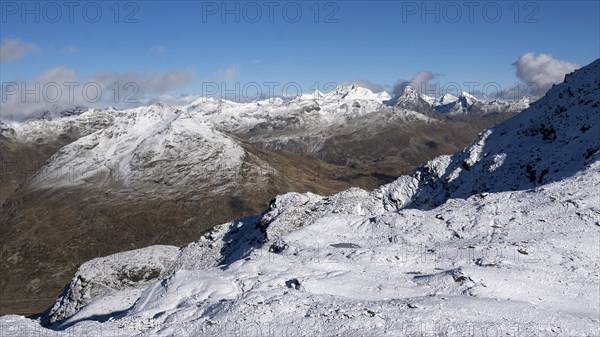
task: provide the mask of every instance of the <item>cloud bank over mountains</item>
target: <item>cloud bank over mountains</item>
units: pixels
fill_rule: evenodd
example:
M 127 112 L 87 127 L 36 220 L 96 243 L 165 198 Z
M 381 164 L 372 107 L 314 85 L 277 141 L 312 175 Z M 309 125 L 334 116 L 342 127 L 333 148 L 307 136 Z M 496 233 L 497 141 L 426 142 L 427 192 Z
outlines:
M 3 41 L 0 45 L 0 62 L 6 63 L 18 60 L 24 58 L 28 54 L 40 51 L 39 47 L 35 43 L 24 42 L 19 39 L 12 39 L 8 38 Z
M 75 68 L 64 66 L 50 68 L 28 82 L 3 80 L 1 91 L 2 105 L 0 112 L 4 120 L 23 120 L 38 112 L 56 109 L 67 109 L 75 106 L 102 107 L 111 106 L 129 108 L 148 104 L 157 101 L 161 98 L 170 97 L 169 102 L 179 102 L 180 98 L 195 97 L 198 93 L 179 92 L 183 86 L 194 83 L 193 73 L 188 69 L 175 69 L 151 74 L 137 71 L 116 72 L 112 71 L 102 71 L 93 73 L 86 78 L 81 78 Z M 562 82 L 565 75 L 579 69 L 580 65 L 564 60 L 559 60 L 548 54 L 531 52 L 523 53 L 513 64 L 519 82 L 512 86 L 504 88 L 495 83 L 481 83 L 476 87 L 453 82 L 444 83 L 435 80 L 444 75 L 428 70 L 421 70 L 414 74 L 410 80 L 399 79 L 392 85 L 381 84 L 365 79 L 342 81 L 341 85 L 354 84 L 369 89 L 375 93 L 386 91 L 393 97 L 401 96 L 406 86 L 411 85 L 420 93 L 436 97 L 440 97 L 447 93 L 457 95 L 464 91 L 487 100 L 497 99 L 516 100 L 524 96 L 541 97 L 555 84 Z M 15 61 L 31 53 L 41 51 L 37 45 L 16 39 L 6 39 L 0 46 L 0 59 L 3 63 Z M 228 82 L 233 81 L 239 73 L 241 65 L 236 64 L 216 72 L 219 81 Z
M 529 52 L 520 56 L 518 60 L 513 63 L 516 69 L 516 75 L 523 83 L 535 83 L 538 87 L 540 96 L 544 94 L 554 85 L 563 81 L 565 75 L 579 69 L 581 66 L 577 64 L 562 60 L 555 59 L 550 55 L 542 53 L 536 55 L 534 52 Z
M 68 109 L 76 106 L 97 107 L 117 106 L 122 107 L 134 107 L 147 104 L 155 98 L 173 91 L 192 82 L 192 72 L 184 68 L 150 74 L 143 72 L 131 71 L 120 73 L 109 71 L 98 72 L 91 74 L 86 78 L 81 78 L 76 69 L 65 66 L 61 66 L 48 69 L 43 73 L 27 82 L 19 81 L 7 81 L 2 83 L 2 89 L 0 114 L 3 120 L 23 120 L 40 112 L 57 109 Z

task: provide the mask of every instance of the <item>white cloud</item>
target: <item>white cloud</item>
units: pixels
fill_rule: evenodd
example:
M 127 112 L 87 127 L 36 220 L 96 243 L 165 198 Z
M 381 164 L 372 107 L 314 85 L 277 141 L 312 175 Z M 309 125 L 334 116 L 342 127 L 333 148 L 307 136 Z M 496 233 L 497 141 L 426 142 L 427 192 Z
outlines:
M 140 94 L 146 95 L 151 94 L 162 94 L 167 93 L 176 88 L 191 82 L 191 71 L 183 69 L 178 69 L 166 72 L 161 72 L 150 75 L 133 71 L 122 73 L 117 73 L 109 71 L 95 73 L 90 76 L 89 81 L 100 84 L 101 87 L 106 88 L 118 83 L 122 86 L 132 83 L 139 89 Z
M 384 87 L 382 85 L 366 80 L 360 79 L 356 79 L 358 80 L 352 80 L 344 81 L 339 84 L 344 85 L 350 85 L 355 84 L 361 87 L 366 88 L 370 90 L 375 93 L 378 93 L 384 91 Z
M 406 86 L 411 85 L 420 92 L 428 91 L 427 90 L 428 83 L 436 77 L 432 72 L 425 70 L 416 73 L 409 81 L 401 79 L 394 83 L 392 91 L 392 96 L 398 96 L 402 95 Z
M 27 118 L 38 112 L 56 108 L 65 109 L 76 106 L 96 107 L 103 108 L 109 106 L 128 108 L 147 104 L 156 100 L 156 96 L 165 95 L 182 86 L 191 82 L 192 77 L 190 70 L 178 69 L 172 71 L 149 74 L 132 71 L 123 73 L 117 73 L 108 71 L 95 73 L 84 79 L 80 79 L 75 69 L 67 67 L 55 67 L 47 70 L 27 83 L 21 82 L 3 82 L 0 112 L 3 119 L 22 120 Z M 28 94 L 24 94 L 27 90 Z
M 23 42 L 19 39 L 9 39 L 11 38 L 3 40 L 5 41 L 0 45 L 0 62 L 9 62 L 14 61 L 20 59 L 24 57 L 28 54 L 32 52 L 39 52 L 39 47 L 33 43 Z
M 579 68 L 580 65 L 566 61 L 555 59 L 550 55 L 541 53 L 537 55 L 533 52 L 522 54 L 517 61 L 512 64 L 516 67 L 516 76 L 526 84 L 535 84 L 538 88 L 538 97 L 542 95 L 555 84 L 562 82 L 565 75 Z
M 77 80 L 77 72 L 75 69 L 64 66 L 60 66 L 62 67 L 57 67 L 48 69 L 43 73 L 34 78 L 33 83 L 47 84 L 48 83 L 63 83 L 72 82 Z
M 218 73 L 219 78 L 223 81 L 227 81 L 231 79 L 238 73 L 239 69 L 239 65 L 235 64 L 224 70 L 220 70 Z
M 73 54 L 77 52 L 78 52 L 78 47 L 70 45 L 71 46 L 66 46 L 62 48 L 61 47 L 61 52 L 65 54 Z
M 164 94 L 156 97 L 151 98 L 148 102 L 149 104 L 156 103 L 160 102 L 168 105 L 177 106 L 185 105 L 190 104 L 202 97 L 199 95 L 194 95 L 186 94 L 174 95 Z

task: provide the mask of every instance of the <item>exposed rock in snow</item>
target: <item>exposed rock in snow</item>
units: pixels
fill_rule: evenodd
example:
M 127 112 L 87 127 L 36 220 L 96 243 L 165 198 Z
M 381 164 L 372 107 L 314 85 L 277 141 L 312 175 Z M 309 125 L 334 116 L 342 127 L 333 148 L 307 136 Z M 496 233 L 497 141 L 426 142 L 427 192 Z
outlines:
M 81 265 L 73 279 L 51 309 L 45 314 L 44 321 L 49 325 L 60 321 L 62 326 L 69 325 L 78 320 L 93 319 L 98 310 L 102 310 L 105 305 L 109 305 L 109 310 L 106 314 L 128 309 L 139 295 L 140 289 L 152 281 L 163 277 L 172 271 L 173 263 L 179 252 L 179 248 L 172 246 L 152 246 L 146 248 L 114 254 L 109 256 L 91 260 Z M 121 291 L 131 292 L 131 296 L 125 296 Z M 117 302 L 105 303 L 107 298 Z M 84 308 L 93 301 L 95 305 Z M 105 300 L 95 301 L 101 296 Z

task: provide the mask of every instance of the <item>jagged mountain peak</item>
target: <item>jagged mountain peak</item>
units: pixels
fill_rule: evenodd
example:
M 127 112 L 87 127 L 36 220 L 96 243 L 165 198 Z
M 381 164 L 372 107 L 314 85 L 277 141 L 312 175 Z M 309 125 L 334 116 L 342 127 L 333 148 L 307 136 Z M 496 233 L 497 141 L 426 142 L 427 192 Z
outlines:
M 459 96 L 458 99 L 460 101 L 465 104 L 469 106 L 475 104 L 475 103 L 480 101 L 479 99 L 472 95 L 466 92 L 462 91 Z
M 477 103 L 482 103 L 475 96 L 471 95 L 470 94 L 463 91 L 458 97 L 457 101 L 457 105 L 459 105 L 458 109 L 455 109 L 456 112 L 468 113 L 470 109 L 473 105 Z
M 445 93 L 437 99 L 437 102 L 442 105 L 453 103 L 457 101 L 458 99 L 459 98 L 449 93 Z
M 404 89 L 402 94 L 401 97 L 403 97 L 406 99 L 411 99 L 416 100 L 421 97 L 418 90 L 411 85 L 407 85 Z
M 463 97 L 468 98 L 473 100 L 477 100 L 477 98 L 473 95 L 467 92 L 463 91 L 461 91 L 461 94 L 460 92 L 459 97 Z
M 397 107 L 409 110 L 417 111 L 423 113 L 428 112 L 432 109 L 430 103 L 426 101 L 420 93 L 411 85 L 407 85 L 404 89 L 403 94 L 395 98 L 387 103 Z

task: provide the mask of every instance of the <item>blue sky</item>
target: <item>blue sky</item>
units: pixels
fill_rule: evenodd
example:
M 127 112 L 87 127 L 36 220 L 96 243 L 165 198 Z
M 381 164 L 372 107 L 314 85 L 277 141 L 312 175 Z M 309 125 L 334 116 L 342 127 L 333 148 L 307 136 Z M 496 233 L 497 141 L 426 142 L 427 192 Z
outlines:
M 42 2 L 2 1 L 0 40 L 3 47 L 0 80 L 5 81 L 32 81 L 52 69 L 74 71 L 78 80 L 113 76 L 122 82 L 131 77 L 140 81 L 155 81 L 146 91 L 156 94 L 200 94 L 204 82 L 248 83 L 297 82 L 304 91 L 313 91 L 313 83 L 326 84 L 362 79 L 389 91 L 399 79 L 409 80 L 420 71 L 430 72 L 438 82 L 495 82 L 504 87 L 528 79 L 527 75 L 516 77 L 514 64 L 524 53 L 547 54 L 554 61 L 583 66 L 600 57 L 600 1 L 489 2 L 481 1 L 472 2 L 398 1 L 281 2 L 277 1 L 235 2 L 206 1 L 77 2 L 72 11 L 60 1 L 49 5 Z M 236 13 L 222 16 L 224 8 Z M 34 14 L 23 14 L 27 8 Z M 103 12 L 96 16 L 98 7 Z

